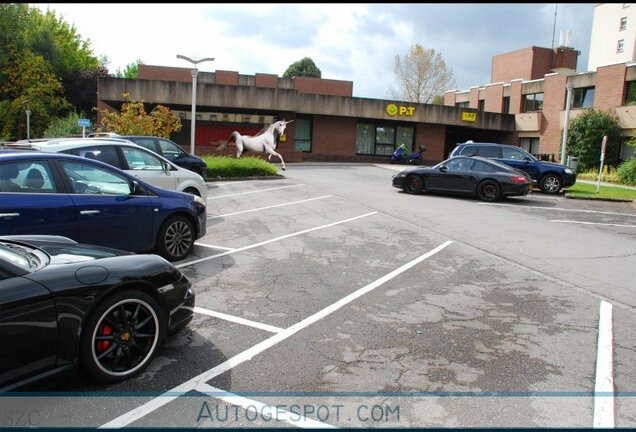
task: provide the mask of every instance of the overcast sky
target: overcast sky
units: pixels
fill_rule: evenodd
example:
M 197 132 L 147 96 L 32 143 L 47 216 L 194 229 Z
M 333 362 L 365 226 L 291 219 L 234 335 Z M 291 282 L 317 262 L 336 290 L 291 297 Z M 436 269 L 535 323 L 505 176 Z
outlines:
M 352 81 L 354 97 L 389 99 L 389 88 L 395 81 L 393 63 L 396 55 L 405 56 L 415 42 L 440 53 L 455 77 L 458 89 L 467 90 L 472 86 L 489 84 L 492 56 L 533 46 L 550 48 L 559 46 L 560 29 L 570 30 L 572 34 L 570 46 L 580 51 L 577 71 L 586 71 L 594 4 L 533 3 L 515 4 L 466 3 L 462 4 L 387 4 L 381 3 L 315 4 L 205 4 L 199 3 L 177 4 L 62 4 L 33 4 L 45 11 L 48 7 L 66 22 L 74 25 L 83 40 L 88 40 L 95 56 L 108 58 L 109 72 L 113 73 L 140 58 L 144 64 L 189 67 L 189 62 L 175 58 L 178 53 L 193 58 L 214 57 L 216 61 L 199 63 L 200 71 L 230 70 L 249 75 L 264 73 L 282 75 L 291 63 L 310 56 L 322 73 L 322 78 Z

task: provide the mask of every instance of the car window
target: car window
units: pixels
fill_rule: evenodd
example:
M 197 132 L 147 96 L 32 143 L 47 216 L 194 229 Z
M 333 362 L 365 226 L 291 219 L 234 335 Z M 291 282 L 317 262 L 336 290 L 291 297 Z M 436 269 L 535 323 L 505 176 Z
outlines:
M 478 154 L 478 146 L 472 145 L 467 145 L 461 150 L 460 154 L 466 156 L 474 156 Z
M 463 158 L 453 158 L 446 163 L 446 167 L 448 171 L 468 171 L 473 161 L 469 159 Z
M 130 147 L 122 147 L 122 151 L 130 169 L 133 170 L 155 170 L 160 171 L 164 169 L 162 162 L 158 157 L 146 151 Z
M 124 169 L 117 154 L 117 149 L 113 146 L 95 146 L 93 147 L 74 148 L 63 151 L 62 153 L 72 154 L 90 159 L 98 160 L 121 169 Z
M 128 195 L 132 193 L 132 185 L 128 178 L 125 177 L 106 169 L 92 165 L 75 162 L 62 162 L 63 169 L 70 181 L 73 193 L 79 194 L 104 195 Z
M 172 142 L 161 139 L 158 140 L 163 156 L 177 157 L 184 152 L 179 146 Z
M 130 138 L 130 140 L 143 147 L 154 152 L 156 152 L 155 141 L 153 138 L 137 137 L 135 138 Z
M 514 160 L 524 160 L 527 156 L 525 153 L 520 150 L 512 148 L 502 148 L 502 157 L 503 159 Z
M 471 171 L 484 172 L 495 172 L 496 168 L 493 166 L 489 164 L 482 161 L 475 160 L 473 165 L 471 169 Z
M 49 166 L 47 162 L 43 161 L 16 162 L 7 163 L 0 165 L 0 192 L 40 193 L 57 193 L 58 191 Z
M 495 146 L 479 146 L 479 155 L 484 157 L 495 158 L 500 158 L 500 154 L 499 147 Z

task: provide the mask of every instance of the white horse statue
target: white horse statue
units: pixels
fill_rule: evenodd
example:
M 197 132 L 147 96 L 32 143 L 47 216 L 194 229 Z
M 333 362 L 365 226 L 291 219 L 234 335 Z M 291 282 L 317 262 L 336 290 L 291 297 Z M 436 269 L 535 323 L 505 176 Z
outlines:
M 273 122 L 269 127 L 262 129 L 259 133 L 254 136 L 242 135 L 236 131 L 232 132 L 227 140 L 217 147 L 217 151 L 224 150 L 232 140 L 236 142 L 236 156 L 238 159 L 246 148 L 256 152 L 266 152 L 268 155 L 268 160 L 270 160 L 272 155 L 276 156 L 280 159 L 282 166 L 282 170 L 286 169 L 285 163 L 281 155 L 275 151 L 276 145 L 277 147 L 275 133 L 279 135 L 283 133 L 287 125 L 294 120 L 287 122 L 284 120 Z

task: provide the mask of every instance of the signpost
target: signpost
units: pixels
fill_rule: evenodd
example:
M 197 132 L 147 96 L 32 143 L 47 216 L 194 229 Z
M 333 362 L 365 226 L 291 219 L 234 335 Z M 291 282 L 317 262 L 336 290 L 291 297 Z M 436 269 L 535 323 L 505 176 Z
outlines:
M 606 144 L 608 138 L 606 134 L 603 138 L 600 159 L 600 167 L 598 179 L 597 184 L 597 188 L 596 193 L 599 193 L 602 174 L 603 168 L 604 160 L 606 149 Z
M 86 127 L 90 127 L 91 123 L 90 124 L 90 119 L 78 119 L 78 126 L 82 127 L 82 137 L 85 138 L 85 129 Z

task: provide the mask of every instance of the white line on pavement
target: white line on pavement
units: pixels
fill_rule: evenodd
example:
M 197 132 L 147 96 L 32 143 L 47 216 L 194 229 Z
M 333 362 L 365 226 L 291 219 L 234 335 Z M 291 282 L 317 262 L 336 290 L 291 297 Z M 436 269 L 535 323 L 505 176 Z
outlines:
M 203 384 L 198 387 L 195 390 L 221 400 L 229 404 L 243 407 L 247 410 L 254 411 L 262 416 L 269 416 L 268 418 L 289 423 L 301 428 L 336 428 L 336 427 L 316 420 L 308 419 L 305 416 L 298 413 L 290 412 L 282 409 L 278 406 L 274 406 L 257 401 L 245 398 L 235 394 L 218 389 L 207 384 Z M 201 409 L 200 415 L 203 413 Z M 294 417 L 298 417 L 297 421 Z
M 609 223 L 587 222 L 581 221 L 561 220 L 550 220 L 551 222 L 560 223 L 571 223 L 578 224 L 595 225 L 599 225 L 612 226 L 621 227 L 636 228 L 636 225 L 632 225 L 616 224 Z
M 334 226 L 339 224 L 348 222 L 372 215 L 378 212 L 371 212 L 366 214 L 340 221 L 309 229 L 285 235 L 259 243 L 235 249 L 229 251 L 192 261 L 176 265 L 175 267 L 180 268 L 191 265 L 210 260 L 219 257 L 250 249 L 274 242 L 280 240 L 314 231 Z
M 228 321 L 252 327 L 267 331 L 273 333 L 279 333 L 285 329 L 265 324 L 260 323 L 242 318 L 222 313 L 209 310 L 199 307 L 190 308 L 186 308 L 194 312 L 214 317 Z
M 593 428 L 614 428 L 614 394 L 613 371 L 613 340 L 612 317 L 612 304 L 601 300 L 599 311 L 599 325 L 596 369 L 595 386 L 594 407 Z
M 302 203 L 320 199 L 327 198 L 334 195 L 326 195 L 323 196 L 292 202 L 274 205 L 247 210 L 231 213 L 224 214 L 220 215 L 210 216 L 207 217 L 208 220 L 212 219 L 236 215 L 246 213 L 258 211 L 268 209 L 285 206 Z
M 210 197 L 207 198 L 208 201 L 214 199 L 229 197 L 248 194 L 257 193 L 274 190 L 292 187 L 303 186 L 299 184 L 294 184 L 296 185 L 291 185 L 272 188 L 263 189 L 254 191 L 243 192 L 232 194 L 218 196 Z
M 203 243 L 195 242 L 194 244 L 198 246 L 214 249 L 220 250 L 233 251 L 234 249 L 235 248 L 230 248 L 212 245 L 205 244 Z
M 451 240 L 446 242 L 371 283 L 361 288 L 338 301 L 279 333 L 272 336 L 216 366 L 175 387 L 167 392 L 128 412 L 99 427 L 102 428 L 119 428 L 124 427 L 138 420 L 192 390 L 200 387 L 208 381 L 230 370 L 236 366 L 250 360 L 255 356 L 285 340 L 301 330 L 331 314 L 356 299 L 366 294 L 428 258 L 436 254 L 451 244 Z
M 576 209 L 554 208 L 553 207 L 537 206 L 518 205 L 512 204 L 490 203 L 477 203 L 478 205 L 501 206 L 508 207 L 512 207 L 524 210 L 527 209 L 533 209 L 557 211 L 574 212 L 594 213 L 599 214 L 616 215 L 630 217 L 636 217 L 636 214 L 625 213 L 609 212 L 590 210 Z

